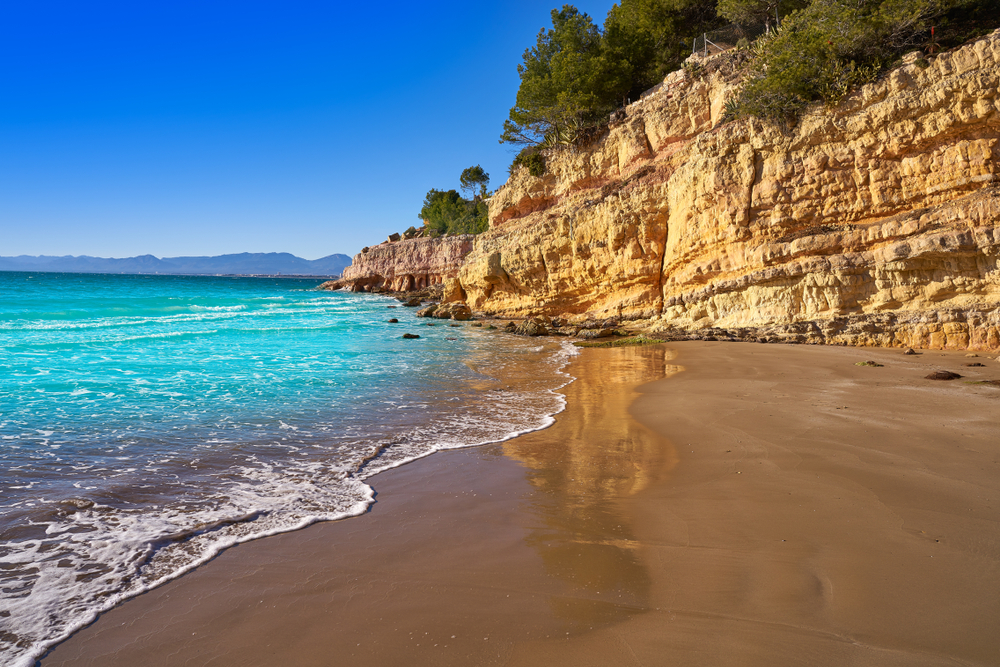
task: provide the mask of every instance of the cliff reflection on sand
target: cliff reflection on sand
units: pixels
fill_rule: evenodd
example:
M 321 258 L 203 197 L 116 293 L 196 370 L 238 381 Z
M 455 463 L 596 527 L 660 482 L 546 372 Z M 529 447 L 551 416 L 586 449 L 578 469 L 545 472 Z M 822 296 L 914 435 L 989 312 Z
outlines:
M 676 463 L 676 453 L 668 441 L 635 421 L 625 418 L 638 385 L 674 374 L 681 369 L 668 363 L 673 354 L 663 346 L 588 350 L 586 361 L 574 365 L 573 373 L 582 381 L 567 386 L 568 409 L 561 429 L 540 432 L 505 443 L 504 454 L 528 467 L 528 480 L 539 491 L 526 499 L 529 521 L 527 541 L 541 555 L 546 571 L 566 584 L 566 594 L 550 599 L 555 614 L 581 626 L 614 622 L 646 609 L 651 576 L 641 560 L 627 508 L 622 501 L 666 476 Z

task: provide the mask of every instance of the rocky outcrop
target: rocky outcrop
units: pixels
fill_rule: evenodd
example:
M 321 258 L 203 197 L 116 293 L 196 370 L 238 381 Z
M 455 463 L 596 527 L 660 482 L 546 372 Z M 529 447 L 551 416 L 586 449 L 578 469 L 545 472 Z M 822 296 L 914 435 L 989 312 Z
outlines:
M 633 105 L 589 146 L 549 151 L 545 176 L 536 179 L 520 168 L 490 200 L 491 229 L 478 237 L 453 287 L 473 310 L 500 316 L 608 317 L 650 320 L 651 327 L 679 331 L 763 332 L 778 339 L 814 342 L 984 349 L 1000 346 L 1000 31 L 961 48 L 926 60 L 914 58 L 879 81 L 864 87 L 835 108 L 816 108 L 791 129 L 750 119 L 720 124 L 725 101 L 737 83 L 729 56 L 722 53 L 669 76 L 659 90 Z
M 351 265 L 345 269 L 340 280 L 323 284 L 321 289 L 346 289 L 350 291 L 382 291 L 403 292 L 422 289 L 443 283 L 448 279 L 456 277 L 464 257 L 471 251 L 474 237 L 470 234 L 436 238 L 412 238 L 389 242 L 368 248 L 366 252 L 355 255 Z

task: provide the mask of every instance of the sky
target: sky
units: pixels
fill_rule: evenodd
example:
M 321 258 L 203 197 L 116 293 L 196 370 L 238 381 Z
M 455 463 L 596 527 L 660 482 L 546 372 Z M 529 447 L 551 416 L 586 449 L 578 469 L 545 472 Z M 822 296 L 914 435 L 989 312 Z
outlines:
M 420 222 L 417 216 L 428 189 L 458 189 L 461 170 L 479 163 L 491 176 L 491 190 L 503 185 L 515 150 L 497 141 L 518 87 L 517 65 L 559 0 L 510 0 L 503 2 L 359 2 L 130 0 L 126 2 L 33 1 L 4 3 L 0 23 L 0 255 L 90 255 L 103 257 L 209 255 L 245 252 L 288 252 L 310 260 L 336 253 L 351 254 Z M 612 4 L 611 0 L 574 3 L 601 24 Z

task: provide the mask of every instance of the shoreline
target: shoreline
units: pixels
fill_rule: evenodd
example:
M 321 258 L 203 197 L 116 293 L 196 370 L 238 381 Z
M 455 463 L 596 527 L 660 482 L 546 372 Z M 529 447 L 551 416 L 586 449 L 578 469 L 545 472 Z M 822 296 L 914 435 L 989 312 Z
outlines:
M 564 388 L 568 405 L 552 427 L 496 445 L 443 452 L 371 478 L 377 502 L 363 518 L 327 523 L 232 548 L 189 574 L 115 608 L 44 655 L 41 665 L 192 664 L 328 664 L 332 658 L 369 664 L 663 664 L 774 664 L 805 659 L 810 664 L 988 664 L 1000 655 L 1000 642 L 992 637 L 1000 606 L 990 595 L 1000 583 L 1000 518 L 996 510 L 998 445 L 993 444 L 1000 389 L 922 379 L 925 366 L 962 366 L 963 354 L 935 352 L 905 358 L 898 350 L 692 342 L 644 347 L 585 350 L 567 370 L 579 379 Z M 958 458 L 948 428 L 928 425 L 938 409 L 963 433 Z M 986 366 L 964 372 L 996 380 L 1000 365 L 981 357 Z M 867 358 L 886 365 L 881 368 L 856 367 Z

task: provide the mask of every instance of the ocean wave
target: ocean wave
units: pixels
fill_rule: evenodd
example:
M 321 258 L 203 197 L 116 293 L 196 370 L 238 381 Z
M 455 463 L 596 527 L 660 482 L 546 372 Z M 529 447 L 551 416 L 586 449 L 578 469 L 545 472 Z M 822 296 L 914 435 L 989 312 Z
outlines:
M 6 664 L 29 665 L 46 650 L 121 601 L 183 574 L 234 544 L 364 512 L 372 501 L 371 476 L 441 450 L 502 441 L 549 425 L 566 404 L 559 389 L 573 379 L 563 371 L 574 347 L 464 329 L 457 341 L 444 341 L 442 330 L 429 331 L 421 348 L 397 342 L 398 331 L 381 322 L 386 297 L 371 295 L 333 295 L 338 316 L 317 308 L 290 309 L 275 316 L 275 326 L 246 325 L 252 309 L 205 314 L 230 318 L 208 330 L 162 330 L 119 337 L 113 347 L 96 349 L 87 337 L 61 341 L 71 353 L 36 342 L 24 347 L 25 364 L 40 367 L 39 357 L 60 363 L 46 365 L 52 376 L 0 377 L 0 396 L 17 397 L 1 407 L 0 433 L 10 465 L 2 492 L 11 494 L 0 512 L 0 556 L 4 585 L 0 597 L 0 652 Z M 312 302 L 310 291 L 294 296 Z M 188 326 L 176 318 L 172 326 Z

